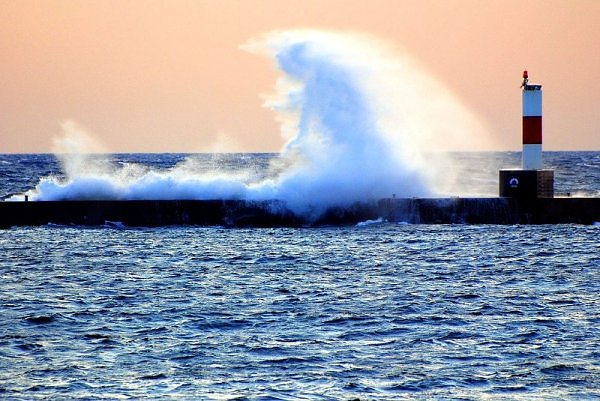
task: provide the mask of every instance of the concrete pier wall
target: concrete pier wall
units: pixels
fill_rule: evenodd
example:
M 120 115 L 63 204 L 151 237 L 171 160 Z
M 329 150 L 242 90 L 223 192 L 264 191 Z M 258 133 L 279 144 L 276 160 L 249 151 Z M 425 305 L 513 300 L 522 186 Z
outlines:
M 532 198 L 528 199 L 510 198 L 439 198 L 435 199 L 421 198 L 414 199 L 383 199 L 379 201 L 381 216 L 391 221 L 405 221 L 409 223 L 440 224 L 591 224 L 600 221 L 600 198 Z
M 355 204 L 349 207 L 329 209 L 315 219 L 295 215 L 280 201 L 202 200 L 146 200 L 124 201 L 72 201 L 0 202 L 0 228 L 53 224 L 97 226 L 112 222 L 119 222 L 126 226 L 152 227 L 174 225 L 190 225 L 238 227 L 251 226 L 255 227 L 349 225 L 366 220 L 382 218 L 392 222 L 405 222 L 419 224 L 590 224 L 600 221 L 600 198 L 537 198 L 529 199 L 507 198 L 425 198 L 403 199 L 390 198 Z

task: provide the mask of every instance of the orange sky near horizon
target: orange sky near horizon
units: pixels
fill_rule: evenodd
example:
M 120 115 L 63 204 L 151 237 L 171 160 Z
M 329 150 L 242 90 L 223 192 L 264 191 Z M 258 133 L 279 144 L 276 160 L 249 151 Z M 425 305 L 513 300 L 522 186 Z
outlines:
M 176 152 L 229 151 L 266 152 L 279 150 L 284 142 L 273 112 L 262 107 L 261 93 L 271 93 L 278 75 L 272 60 L 242 51 L 239 45 L 268 31 L 303 28 L 361 32 L 379 38 L 408 53 L 441 82 L 484 122 L 494 143 L 492 150 L 521 150 L 521 101 L 519 88 L 522 69 L 529 69 L 531 81 L 544 85 L 544 148 L 551 150 L 600 150 L 600 1 L 590 0 L 388 0 L 226 0 L 212 1 L 106 0 L 0 0 L 0 153 L 52 152 L 52 140 L 59 134 L 61 121 L 73 120 L 85 127 L 112 152 Z

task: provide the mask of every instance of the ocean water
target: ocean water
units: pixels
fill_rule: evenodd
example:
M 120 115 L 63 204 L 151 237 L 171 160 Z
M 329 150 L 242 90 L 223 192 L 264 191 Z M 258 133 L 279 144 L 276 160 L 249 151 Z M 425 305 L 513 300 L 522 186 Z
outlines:
M 406 225 L 382 222 L 349 227 L 253 229 L 227 229 L 219 227 L 23 227 L 0 231 L 0 400 L 52 399 L 369 400 L 600 400 L 600 226 L 555 225 L 529 226 Z M 556 192 L 597 196 L 600 192 L 600 152 L 551 152 L 545 155 L 546 164 L 556 169 Z M 4 197 L 33 188 L 42 176 L 62 174 L 56 160 L 50 155 L 1 155 L 0 160 L 0 196 Z M 497 191 L 497 168 L 518 166 L 518 153 L 460 154 L 469 167 L 465 178 L 476 183 L 477 192 L 492 195 Z M 263 170 L 274 155 L 200 155 L 206 166 Z M 188 156 L 170 155 L 116 155 L 117 163 L 133 162 L 165 170 Z

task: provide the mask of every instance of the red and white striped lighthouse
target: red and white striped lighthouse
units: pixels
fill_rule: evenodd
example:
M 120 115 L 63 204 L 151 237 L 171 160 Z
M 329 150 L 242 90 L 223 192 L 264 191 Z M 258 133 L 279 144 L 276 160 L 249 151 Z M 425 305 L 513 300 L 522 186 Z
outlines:
M 554 194 L 554 170 L 542 169 L 542 86 L 528 83 L 528 71 L 523 71 L 522 94 L 522 140 L 523 146 L 521 170 L 505 169 L 499 171 L 499 193 L 501 197 L 524 198 L 552 198 Z
M 542 169 L 542 85 L 533 85 L 528 83 L 528 71 L 523 71 L 522 98 L 522 141 L 523 145 L 522 158 L 522 170 L 538 170 Z

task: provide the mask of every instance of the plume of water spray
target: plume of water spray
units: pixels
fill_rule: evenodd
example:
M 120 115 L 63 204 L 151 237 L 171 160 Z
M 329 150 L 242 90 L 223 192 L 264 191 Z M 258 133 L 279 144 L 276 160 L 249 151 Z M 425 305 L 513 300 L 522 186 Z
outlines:
M 244 48 L 256 52 L 266 52 L 274 58 L 284 75 L 277 84 L 277 94 L 267 98 L 265 105 L 279 114 L 285 137 L 291 137 L 281 153 L 289 167 L 277 179 L 275 193 L 297 208 L 314 205 L 342 205 L 362 200 L 396 195 L 403 197 L 426 196 L 443 193 L 455 188 L 453 171 L 459 173 L 455 165 L 450 170 L 451 161 L 439 152 L 481 145 L 485 136 L 483 127 L 451 93 L 429 75 L 409 57 L 378 40 L 360 34 L 307 30 L 269 33 L 258 40 L 249 42 Z
M 444 191 L 453 178 L 438 157 L 432 159 L 430 151 L 448 150 L 449 145 L 474 144 L 483 130 L 477 122 L 444 87 L 427 75 L 408 57 L 375 39 L 356 34 L 301 30 L 269 33 L 242 46 L 247 50 L 269 54 L 283 74 L 277 83 L 275 94 L 266 97 L 265 105 L 275 112 L 287 142 L 265 178 L 258 179 L 250 172 L 210 171 L 197 170 L 193 158 L 168 171 L 154 171 L 128 166 L 90 172 L 88 159 L 73 157 L 63 160 L 68 180 L 42 179 L 34 194 L 33 199 L 248 199 L 252 200 L 277 199 L 285 201 L 294 211 L 315 217 L 329 206 L 343 206 L 354 202 L 395 195 L 399 197 L 429 196 Z M 73 130 L 74 124 L 66 124 L 65 131 Z
M 83 126 L 72 120 L 67 120 L 60 123 L 62 133 L 53 140 L 53 152 L 60 162 L 63 170 L 69 180 L 85 174 L 94 175 L 106 171 L 105 157 L 98 157 L 98 155 L 106 153 L 107 149 Z

